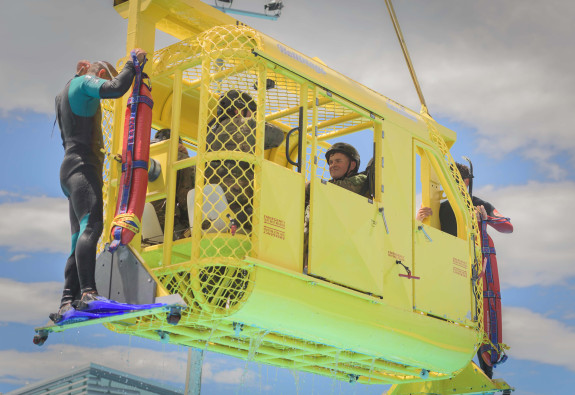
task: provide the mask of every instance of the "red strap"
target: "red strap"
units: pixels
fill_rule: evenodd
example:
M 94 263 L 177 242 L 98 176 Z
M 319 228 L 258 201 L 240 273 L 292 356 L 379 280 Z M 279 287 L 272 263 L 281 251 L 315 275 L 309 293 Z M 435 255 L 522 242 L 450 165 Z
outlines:
M 421 278 L 419 277 L 410 275 L 412 274 L 405 275 L 407 274 L 397 274 L 401 277 L 404 277 L 410 279 L 414 279 L 418 280 Z

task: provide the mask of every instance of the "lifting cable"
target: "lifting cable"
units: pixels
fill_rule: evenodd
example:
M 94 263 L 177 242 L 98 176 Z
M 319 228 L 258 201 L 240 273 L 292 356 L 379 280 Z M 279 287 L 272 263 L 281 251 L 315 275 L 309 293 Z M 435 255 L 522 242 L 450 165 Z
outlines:
M 391 0 L 385 0 L 386 5 L 396 33 L 408 67 L 410 73 L 420 100 L 421 104 L 422 104 L 421 113 L 429 116 L 429 114 L 425 100 L 420 86 L 416 75 L 414 67 L 408 52 L 407 45 L 403 37 L 400 26 L 395 13 Z

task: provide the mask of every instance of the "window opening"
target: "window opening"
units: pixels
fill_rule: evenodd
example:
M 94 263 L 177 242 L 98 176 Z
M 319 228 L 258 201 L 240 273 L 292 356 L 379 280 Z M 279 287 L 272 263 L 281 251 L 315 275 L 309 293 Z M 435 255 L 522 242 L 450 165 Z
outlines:
M 450 209 L 461 211 L 460 220 L 466 215 L 462 210 L 460 210 L 454 200 L 456 195 L 451 199 L 446 191 L 448 189 L 447 182 L 450 178 L 449 173 L 441 169 L 438 161 L 430 150 L 419 145 L 416 145 L 415 154 L 415 182 L 414 189 L 416 205 L 415 206 L 415 214 L 416 216 L 421 207 L 430 207 L 432 211 L 432 215 L 424 219 L 423 223 L 436 228 L 445 233 L 449 226 L 441 223 L 441 218 L 446 218 L 445 212 Z M 446 217 L 451 221 L 457 221 L 457 217 L 455 215 Z M 457 222 L 455 229 L 466 226 L 464 223 Z M 453 194 L 459 193 L 458 189 L 453 189 Z

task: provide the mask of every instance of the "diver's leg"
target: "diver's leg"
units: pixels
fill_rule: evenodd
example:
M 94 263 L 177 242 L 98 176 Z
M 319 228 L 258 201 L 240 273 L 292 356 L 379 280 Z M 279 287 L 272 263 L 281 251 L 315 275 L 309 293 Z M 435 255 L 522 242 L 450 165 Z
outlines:
M 62 298 L 61 305 L 72 302 L 80 296 L 80 286 L 75 253 L 77 240 L 79 235 L 80 226 L 75 214 L 71 201 L 69 201 L 69 214 L 71 230 L 71 251 L 66 263 L 64 277 L 64 288 Z
M 57 313 L 52 313 L 49 315 L 50 319 L 56 323 L 61 321 L 65 313 L 73 309 L 72 302 L 80 297 L 80 286 L 75 255 L 75 249 L 80 227 L 73 207 L 72 201 L 69 198 L 69 216 L 71 231 L 71 251 L 66 263 L 64 274 L 64 287 L 59 308 Z M 65 179 L 60 181 L 65 194 L 68 195 L 69 188 Z
M 83 295 L 87 293 L 96 293 L 95 274 L 95 269 L 97 242 L 102 232 L 103 226 L 103 201 L 102 196 L 101 183 L 95 171 L 86 170 L 76 173 L 71 178 L 71 182 L 76 186 L 71 191 L 70 198 L 77 218 L 79 223 L 79 232 L 75 252 L 75 257 L 81 291 Z

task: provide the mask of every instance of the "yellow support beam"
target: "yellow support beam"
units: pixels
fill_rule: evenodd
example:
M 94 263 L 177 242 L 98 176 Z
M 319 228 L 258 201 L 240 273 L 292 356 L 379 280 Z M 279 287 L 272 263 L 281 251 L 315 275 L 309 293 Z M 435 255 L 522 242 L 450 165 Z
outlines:
M 328 133 L 322 135 L 317 138 L 318 141 L 324 141 L 343 136 L 368 129 L 373 128 L 373 121 L 365 122 L 360 124 L 352 126 L 332 132 Z
M 501 391 L 505 394 L 510 394 L 514 389 L 507 384 L 504 380 L 500 379 L 490 380 L 472 361 L 470 364 L 454 377 L 443 380 L 397 384 L 391 387 L 389 391 L 384 395 L 423 395 L 452 394 L 456 395 L 473 394 L 493 394 L 494 392 Z
M 266 121 L 270 121 L 285 117 L 296 113 L 299 111 L 300 105 L 292 107 L 270 114 L 266 116 Z M 313 100 L 306 102 L 307 95 L 300 103 L 307 103 L 304 107 L 304 112 L 315 104 Z M 320 98 L 317 106 L 319 107 L 331 102 L 332 100 L 328 98 Z
M 172 116 L 171 133 L 169 147 L 168 161 L 169 165 L 167 170 L 166 205 L 165 213 L 164 236 L 163 265 L 170 265 L 172 256 L 171 258 L 173 240 L 174 220 L 177 172 L 171 164 L 177 162 L 180 127 L 182 94 L 182 71 L 178 69 L 175 72 L 173 91 Z

